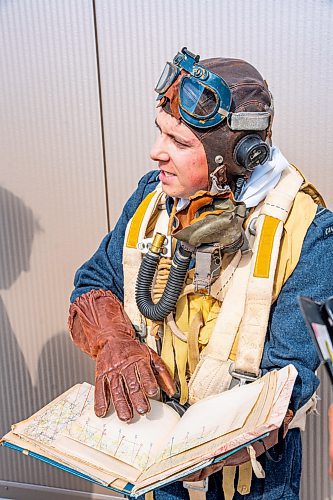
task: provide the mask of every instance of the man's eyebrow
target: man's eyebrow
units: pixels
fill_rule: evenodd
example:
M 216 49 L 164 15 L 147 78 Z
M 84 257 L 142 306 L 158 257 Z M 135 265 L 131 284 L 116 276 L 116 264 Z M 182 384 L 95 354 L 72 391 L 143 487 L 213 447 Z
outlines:
M 168 132 L 164 134 L 170 137 L 177 139 L 177 138 L 182 142 L 187 145 L 192 145 L 192 140 L 186 139 L 182 137 L 178 136 L 177 131 L 176 133 L 172 132 Z M 155 124 L 156 126 L 162 134 L 162 132 L 161 128 L 157 121 L 157 118 L 155 118 Z M 176 125 L 181 124 L 180 120 L 179 123 Z
M 162 130 L 160 126 L 157 121 L 157 118 L 155 118 L 155 124 L 157 128 L 158 128 L 161 133 L 162 131 Z M 172 132 L 166 132 L 165 135 L 167 135 L 171 137 L 174 137 L 174 133 Z

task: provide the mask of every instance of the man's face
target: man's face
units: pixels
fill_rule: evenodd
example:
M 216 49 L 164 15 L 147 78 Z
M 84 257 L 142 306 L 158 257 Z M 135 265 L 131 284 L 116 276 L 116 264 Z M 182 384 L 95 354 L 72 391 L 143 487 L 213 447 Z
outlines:
M 159 179 L 162 183 L 163 191 L 170 196 L 180 198 L 185 198 L 190 196 L 200 190 L 206 190 L 208 187 L 208 167 L 205 153 L 203 145 L 190 129 L 181 122 L 160 108 L 157 114 L 156 123 L 160 133 L 152 147 L 150 155 L 153 160 L 158 162 L 158 167 L 160 171 Z

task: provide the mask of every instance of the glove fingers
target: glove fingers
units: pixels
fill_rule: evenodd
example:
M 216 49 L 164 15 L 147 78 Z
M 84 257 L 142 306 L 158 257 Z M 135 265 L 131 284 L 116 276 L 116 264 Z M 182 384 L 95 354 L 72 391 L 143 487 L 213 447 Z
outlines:
M 108 380 L 106 374 L 102 377 L 96 378 L 95 381 L 94 404 L 94 409 L 96 416 L 100 417 L 104 417 L 106 414 L 110 404 L 110 393 Z
M 140 368 L 134 364 L 131 365 L 126 368 L 126 372 L 124 372 L 124 383 L 125 383 L 128 396 L 133 406 L 138 414 L 142 415 L 150 411 L 150 404 L 144 388 L 141 382 L 142 370 L 145 365 L 147 366 L 146 362 L 137 364 L 140 365 Z M 153 378 L 153 386 L 151 383 L 149 387 L 150 392 L 149 395 L 155 395 L 158 391 L 158 387 L 152 372 L 150 369 L 151 373 L 151 377 Z
M 138 376 L 138 380 L 141 387 L 147 395 L 149 397 L 153 397 L 158 393 L 159 387 L 155 376 L 152 368 L 149 362 L 145 359 L 146 360 L 138 361 L 136 364 Z
M 175 394 L 176 390 L 175 384 L 165 364 L 161 358 L 153 349 L 149 349 L 154 374 L 158 383 L 161 388 L 167 395 L 171 397 Z
M 123 421 L 130 421 L 133 417 L 133 409 L 130 401 L 127 396 L 124 384 L 124 381 L 122 377 L 118 375 L 111 376 L 111 372 L 108 375 L 109 386 L 110 385 L 111 396 L 114 407 L 119 419 Z

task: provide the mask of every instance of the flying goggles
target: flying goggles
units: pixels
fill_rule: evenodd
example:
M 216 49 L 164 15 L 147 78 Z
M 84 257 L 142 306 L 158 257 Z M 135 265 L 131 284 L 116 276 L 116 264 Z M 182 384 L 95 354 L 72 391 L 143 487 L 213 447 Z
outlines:
M 167 98 L 170 102 L 171 113 L 178 118 L 182 118 L 187 124 L 199 128 L 210 128 L 217 125 L 227 118 L 228 126 L 233 130 L 265 130 L 269 125 L 273 111 L 273 107 L 267 112 L 246 112 L 234 113 L 230 112 L 232 98 L 230 88 L 223 78 L 199 64 L 200 56 L 191 53 L 185 46 L 174 58 L 172 63 L 167 62 L 154 90 L 159 94 L 157 99 L 164 105 Z
M 200 56 L 192 53 L 185 47 L 173 58 L 173 63 L 167 62 L 160 78 L 155 88 L 159 95 L 158 100 L 168 96 L 168 91 L 180 76 L 178 84 L 178 100 L 179 113 L 185 122 L 195 127 L 202 128 L 209 128 L 218 124 L 227 117 L 231 104 L 231 92 L 227 84 L 222 78 L 198 64 Z

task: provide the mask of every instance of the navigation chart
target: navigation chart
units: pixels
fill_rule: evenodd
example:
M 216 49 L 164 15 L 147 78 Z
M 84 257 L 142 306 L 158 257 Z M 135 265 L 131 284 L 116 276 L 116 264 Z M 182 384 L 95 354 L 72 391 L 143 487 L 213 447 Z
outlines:
M 52 444 L 59 434 L 63 432 L 70 423 L 78 418 L 89 408 L 93 406 L 94 387 L 87 383 L 83 383 L 75 386 L 31 417 L 26 421 L 18 426 L 15 431 L 21 435 L 35 440 L 44 444 Z
M 140 470 L 144 470 L 156 457 L 156 453 L 160 450 L 161 442 L 165 436 L 169 435 L 179 420 L 179 416 L 169 407 L 158 401 L 151 400 L 151 411 L 147 414 L 143 416 L 135 415 L 130 423 L 120 421 L 114 411 L 110 411 L 108 415 L 103 419 L 97 418 L 92 411 L 87 411 L 69 425 L 63 434 L 69 438 L 83 444 L 116 458 Z

